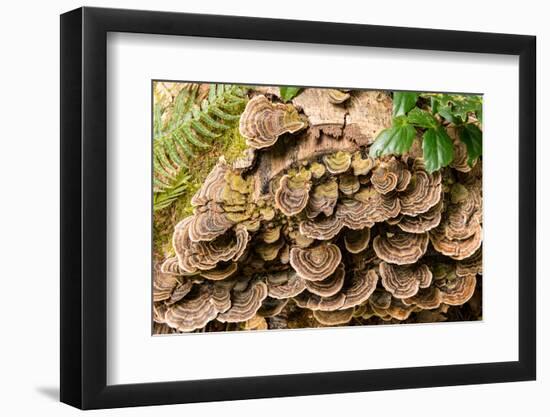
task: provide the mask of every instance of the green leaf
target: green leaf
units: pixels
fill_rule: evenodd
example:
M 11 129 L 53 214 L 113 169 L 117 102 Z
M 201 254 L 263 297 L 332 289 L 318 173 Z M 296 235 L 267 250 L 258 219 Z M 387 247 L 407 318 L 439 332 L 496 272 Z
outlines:
M 454 150 L 452 141 L 442 126 L 439 126 L 427 129 L 423 136 L 423 156 L 425 163 L 426 170 L 431 173 L 438 170 L 443 167 L 448 165 L 453 160 Z
M 443 118 L 450 123 L 459 124 L 460 120 L 455 117 L 451 108 L 448 104 L 444 106 L 439 106 L 437 112 Z
M 377 157 L 389 154 L 402 154 L 408 151 L 410 148 L 416 135 L 416 131 L 412 125 L 408 124 L 405 117 L 403 116 L 394 119 L 394 125 L 390 128 L 383 130 L 378 136 L 370 148 L 370 155 L 373 157 Z
M 466 124 L 460 132 L 460 138 L 462 142 L 466 144 L 468 155 L 468 163 L 471 167 L 475 160 L 481 156 L 482 152 L 482 132 L 476 125 L 472 124 Z
M 414 108 L 416 104 L 418 97 L 418 93 L 412 92 L 393 92 L 393 117 L 404 115 Z
M 436 128 L 439 124 L 437 120 L 433 115 L 426 111 L 418 108 L 414 108 L 414 109 L 410 111 L 407 117 L 409 123 L 422 128 Z
M 287 102 L 297 95 L 301 90 L 301 88 L 295 87 L 279 87 L 281 98 L 284 102 Z

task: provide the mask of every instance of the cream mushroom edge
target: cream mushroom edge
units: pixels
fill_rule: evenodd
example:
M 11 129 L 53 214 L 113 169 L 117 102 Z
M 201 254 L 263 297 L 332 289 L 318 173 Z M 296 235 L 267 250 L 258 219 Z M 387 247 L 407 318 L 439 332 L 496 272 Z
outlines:
M 153 97 L 153 335 L 166 334 L 468 321 L 482 320 L 482 95 L 332 88 L 280 87 L 153 81 Z

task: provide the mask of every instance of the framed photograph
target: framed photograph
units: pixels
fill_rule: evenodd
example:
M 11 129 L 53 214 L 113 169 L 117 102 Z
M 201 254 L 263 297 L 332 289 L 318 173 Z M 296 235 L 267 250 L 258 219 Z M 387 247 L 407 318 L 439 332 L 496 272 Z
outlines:
M 85 409 L 305 395 L 532 380 L 536 378 L 536 256 L 535 37 L 530 36 L 256 18 L 93 8 L 85 7 L 61 15 L 61 401 Z

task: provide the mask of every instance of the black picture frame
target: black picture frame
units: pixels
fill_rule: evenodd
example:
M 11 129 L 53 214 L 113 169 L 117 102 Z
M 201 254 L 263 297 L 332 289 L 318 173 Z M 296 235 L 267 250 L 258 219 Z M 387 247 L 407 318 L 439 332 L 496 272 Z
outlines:
M 61 15 L 61 358 L 61 401 L 82 409 L 105 408 L 351 392 L 534 380 L 536 376 L 536 122 L 536 38 L 532 36 L 288 20 L 96 8 L 84 7 Z M 107 386 L 107 317 L 106 306 L 107 185 L 106 37 L 108 32 L 121 32 L 277 41 L 514 55 L 519 56 L 519 277 L 519 361 L 284 375 L 120 385 Z

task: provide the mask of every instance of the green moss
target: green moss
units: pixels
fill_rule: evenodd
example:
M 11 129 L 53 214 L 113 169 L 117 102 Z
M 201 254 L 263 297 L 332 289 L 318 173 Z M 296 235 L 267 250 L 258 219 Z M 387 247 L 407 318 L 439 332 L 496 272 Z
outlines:
M 174 226 L 182 219 L 192 214 L 191 198 L 202 185 L 206 177 L 218 161 L 219 157 L 223 155 L 229 164 L 241 156 L 247 147 L 245 138 L 240 135 L 238 125 L 224 132 L 225 134 L 212 141 L 212 146 L 208 151 L 199 154 L 192 160 L 188 171 L 189 177 L 186 186 L 186 191 L 178 197 L 176 201 L 165 209 L 158 210 L 154 212 L 153 220 L 154 248 L 155 255 L 161 258 L 172 255 L 173 251 L 171 242 Z

